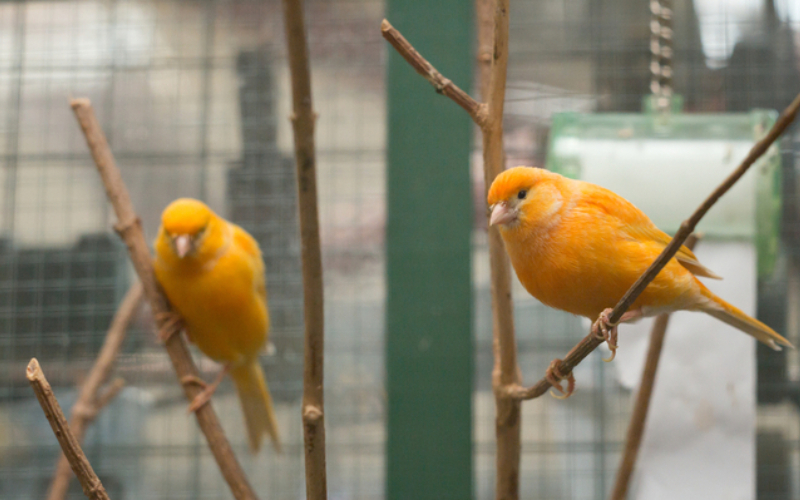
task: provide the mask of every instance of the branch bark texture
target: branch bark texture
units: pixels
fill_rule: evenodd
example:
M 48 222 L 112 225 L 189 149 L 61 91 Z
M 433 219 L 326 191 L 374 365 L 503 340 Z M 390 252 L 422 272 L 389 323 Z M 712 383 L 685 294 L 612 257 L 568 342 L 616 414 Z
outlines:
M 302 415 L 304 438 L 306 485 L 306 497 L 310 500 L 323 500 L 327 498 L 323 381 L 324 343 L 324 325 L 323 282 L 317 199 L 314 129 L 316 118 L 312 103 L 310 67 L 302 4 L 300 0 L 284 0 L 284 16 L 292 89 L 293 113 L 291 118 L 293 127 L 297 178 L 304 300 L 304 355 L 303 404 Z
M 26 375 L 55 434 L 57 439 L 68 462 L 81 484 L 84 493 L 90 500 L 108 500 L 109 498 L 102 484 L 82 450 L 78 440 L 71 430 L 50 385 L 41 369 L 37 360 L 32 358 L 27 368 Z
M 137 310 L 143 295 L 142 285 L 137 281 L 129 289 L 115 314 L 97 358 L 80 389 L 77 399 L 71 410 L 70 427 L 78 443 L 82 442 L 87 428 L 94 420 L 101 409 L 105 407 L 124 386 L 123 379 L 117 379 L 109 385 L 103 395 L 99 394 L 100 388 L 108 379 L 126 335 L 127 329 Z M 59 458 L 47 498 L 51 500 L 61 500 L 65 498 L 72 475 L 69 462 L 63 453 Z
M 175 313 L 171 312 L 168 303 L 155 278 L 153 271 L 152 260 L 141 225 L 109 146 L 88 99 L 73 99 L 71 106 L 84 135 L 110 201 L 116 214 L 118 222 L 115 229 L 126 244 L 132 262 L 141 282 L 159 329 L 171 328 L 170 319 Z M 224 433 L 212 405 L 208 404 L 199 408 L 195 413 L 198 424 L 204 435 L 223 476 L 237 500 L 257 498 L 250 485 Z M 165 343 L 165 347 L 188 400 L 192 401 L 202 388 L 191 380 L 200 376 L 184 339 L 179 335 L 170 335 Z

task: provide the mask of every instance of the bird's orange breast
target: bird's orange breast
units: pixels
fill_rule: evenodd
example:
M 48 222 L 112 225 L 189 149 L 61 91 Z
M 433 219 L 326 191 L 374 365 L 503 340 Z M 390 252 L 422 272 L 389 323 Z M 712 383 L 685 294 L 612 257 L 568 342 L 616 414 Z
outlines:
M 605 217 L 598 211 L 578 206 L 580 201 L 567 205 L 547 228 L 526 227 L 524 222 L 518 227 L 501 231 L 512 264 L 521 282 L 529 293 L 546 305 L 595 320 L 604 309 L 615 306 L 629 288 L 658 256 L 663 247 L 649 241 L 630 239 L 615 217 Z M 633 305 L 633 309 L 644 307 L 646 313 L 654 314 L 663 309 L 667 310 L 681 308 L 691 303 L 697 284 L 690 272 L 673 259 Z
M 216 361 L 235 364 L 256 357 L 266 342 L 269 323 L 265 296 L 259 290 L 259 273 L 263 273 L 263 268 L 255 263 L 252 256 L 234 244 L 218 259 L 203 266 L 166 265 L 165 259 L 156 259 L 155 272 L 170 302 L 182 316 L 190 339 L 208 356 Z

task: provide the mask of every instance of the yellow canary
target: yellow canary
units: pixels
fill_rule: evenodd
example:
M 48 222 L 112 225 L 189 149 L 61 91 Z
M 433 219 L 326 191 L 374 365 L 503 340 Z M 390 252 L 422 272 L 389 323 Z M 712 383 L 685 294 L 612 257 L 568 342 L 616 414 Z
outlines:
M 488 201 L 491 211 L 490 224 L 498 227 L 512 264 L 522 284 L 530 294 L 546 305 L 595 320 L 603 313 L 607 315 L 629 288 L 659 255 L 672 238 L 657 228 L 645 214 L 625 199 L 608 190 L 591 183 L 575 180 L 538 168 L 516 167 L 499 174 L 490 188 Z M 752 336 L 779 351 L 781 345 L 792 346 L 787 340 L 767 326 L 714 295 L 695 276 L 720 279 L 700 263 L 692 252 L 683 246 L 632 305 L 621 321 L 682 310 L 702 311 Z
M 265 283 L 265 272 L 259 245 L 244 229 L 221 218 L 199 200 L 183 198 L 171 203 L 162 213 L 162 223 L 155 241 L 155 274 L 172 306 L 181 316 L 188 336 L 204 354 L 225 366 L 217 380 L 206 388 L 193 402 L 190 409 L 196 409 L 206 403 L 225 373 L 230 373 L 238 393 L 246 423 L 251 450 L 258 451 L 264 432 L 269 435 L 276 450 L 280 451 L 280 442 L 273 404 L 258 357 L 267 340 L 269 324 Z

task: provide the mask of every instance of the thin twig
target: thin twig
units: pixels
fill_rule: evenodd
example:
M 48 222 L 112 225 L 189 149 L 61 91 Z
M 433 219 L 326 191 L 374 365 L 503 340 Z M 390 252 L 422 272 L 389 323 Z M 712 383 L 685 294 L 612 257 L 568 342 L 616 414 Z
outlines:
M 292 88 L 293 110 L 292 120 L 296 163 L 304 297 L 304 365 L 302 419 L 304 432 L 306 496 L 310 500 L 325 500 L 327 495 L 323 382 L 324 326 L 323 283 L 317 199 L 314 130 L 316 115 L 313 109 L 308 51 L 301 0 L 284 0 L 284 18 Z
M 626 438 L 626 444 L 612 491 L 611 500 L 625 500 L 630 480 L 634 469 L 641 443 L 653 390 L 670 314 L 662 314 L 656 317 L 651 332 L 647 355 Z M 693 233 L 686 241 L 685 246 L 692 250 L 699 238 Z
M 430 83 L 438 92 L 448 97 L 465 110 L 479 126 L 484 119 L 486 112 L 486 106 L 476 101 L 451 81 L 443 76 L 435 67 L 419 54 L 413 46 L 385 19 L 381 22 L 381 32 L 383 36 L 412 67 Z
M 81 484 L 84 493 L 90 500 L 108 500 L 109 498 L 102 484 L 82 450 L 78 441 L 69 426 L 57 400 L 36 359 L 32 358 L 27 368 L 26 375 L 48 420 L 68 462 Z
M 78 396 L 71 410 L 70 427 L 78 442 L 82 442 L 87 428 L 94 420 L 101 409 L 107 405 L 124 386 L 124 380 L 116 379 L 102 395 L 98 395 L 100 388 L 108 379 L 126 335 L 127 329 L 137 310 L 143 295 L 143 288 L 138 280 L 128 290 L 114 316 L 96 360 L 80 389 Z M 67 457 L 63 453 L 59 458 L 47 498 L 51 500 L 61 500 L 65 498 L 72 475 Z
M 155 279 L 151 257 L 141 225 L 109 146 L 88 99 L 72 99 L 71 106 L 81 128 L 118 220 L 115 229 L 128 247 L 129 255 L 141 282 L 159 329 L 163 330 L 175 326 L 169 322 L 177 313 L 171 312 L 166 299 Z M 255 495 L 227 439 L 211 404 L 206 404 L 195 411 L 196 419 L 223 476 L 236 499 L 256 499 Z M 191 380 L 197 380 L 199 373 L 182 335 L 174 334 L 167 337 L 165 347 L 188 400 L 192 401 L 202 388 Z
M 630 306 L 680 248 L 702 218 L 715 203 L 737 182 L 759 157 L 763 155 L 795 118 L 800 108 L 800 93 L 782 113 L 779 118 L 764 138 L 758 141 L 734 172 L 730 174 L 680 227 L 676 234 L 659 256 L 626 293 L 609 316 L 609 322 L 613 324 L 617 323 Z M 583 359 L 603 342 L 591 333 L 572 349 L 558 366 L 560 373 L 570 373 Z M 506 387 L 506 393 L 509 397 L 521 399 L 533 399 L 544 394 L 552 385 L 544 378 L 531 387 L 511 386 Z

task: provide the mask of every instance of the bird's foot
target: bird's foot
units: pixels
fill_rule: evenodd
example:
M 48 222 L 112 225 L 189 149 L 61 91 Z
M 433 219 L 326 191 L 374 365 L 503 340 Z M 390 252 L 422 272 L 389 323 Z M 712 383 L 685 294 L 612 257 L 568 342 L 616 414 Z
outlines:
M 161 342 L 165 343 L 174 335 L 179 334 L 184 327 L 183 321 L 180 315 L 173 311 L 168 311 L 170 312 L 158 313 L 156 317 L 157 322 L 161 324 L 158 333 L 158 337 Z
M 617 324 L 612 324 L 609 319 L 609 316 L 614 309 L 606 308 L 600 315 L 597 321 L 592 325 L 591 332 L 600 340 L 606 341 L 611 352 L 611 355 L 608 359 L 604 358 L 603 361 L 608 362 L 612 361 L 615 358 L 617 346 Z
M 575 389 L 576 382 L 572 371 L 565 375 L 560 372 L 559 365 L 563 360 L 558 359 L 554 359 L 546 370 L 546 379 L 553 387 L 562 394 L 558 395 L 551 391 L 550 394 L 557 399 L 565 399 L 571 396 Z M 566 392 L 560 382 L 566 378 L 568 383 L 568 385 Z
M 220 372 L 211 384 L 206 384 L 203 380 L 198 377 L 191 375 L 182 378 L 181 381 L 184 384 L 194 384 L 202 387 L 202 391 L 195 395 L 188 408 L 187 413 L 191 413 L 195 412 L 209 402 L 210 402 L 212 396 L 230 368 L 226 365 Z

